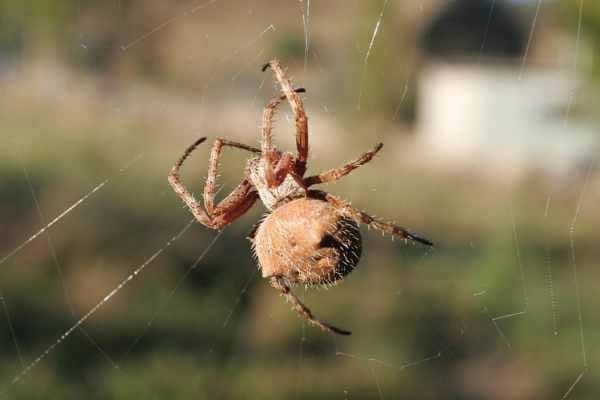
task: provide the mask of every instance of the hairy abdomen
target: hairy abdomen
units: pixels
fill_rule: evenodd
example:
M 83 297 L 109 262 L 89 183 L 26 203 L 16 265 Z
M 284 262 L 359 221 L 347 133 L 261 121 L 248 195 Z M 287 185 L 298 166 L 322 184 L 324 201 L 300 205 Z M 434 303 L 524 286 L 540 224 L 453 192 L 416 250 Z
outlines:
M 358 224 L 341 209 L 336 208 L 324 201 L 316 199 L 300 198 L 289 202 L 277 208 L 267 216 L 258 228 L 254 240 L 254 247 L 262 272 L 263 277 L 282 276 L 288 279 L 291 283 L 314 284 L 332 284 L 351 272 L 360 259 L 362 244 Z

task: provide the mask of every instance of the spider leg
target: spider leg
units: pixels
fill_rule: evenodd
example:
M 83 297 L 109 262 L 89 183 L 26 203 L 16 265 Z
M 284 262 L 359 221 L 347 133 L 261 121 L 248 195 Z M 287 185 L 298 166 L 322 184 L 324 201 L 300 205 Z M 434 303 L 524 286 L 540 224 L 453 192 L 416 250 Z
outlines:
M 260 154 L 260 150 L 254 147 L 220 138 L 218 138 L 214 141 L 209 158 L 209 164 L 207 178 L 203 193 L 205 209 L 209 215 L 212 215 L 215 210 L 214 200 L 217 192 L 216 181 L 218 171 L 219 161 L 223 147 L 226 146 L 243 149 L 255 153 Z
M 351 335 L 350 331 L 345 330 L 332 326 L 315 318 L 310 309 L 303 304 L 291 290 L 290 286 L 283 277 L 278 276 L 270 277 L 270 283 L 273 287 L 281 292 L 281 293 L 292 306 L 293 309 L 301 316 L 307 320 L 309 324 L 316 326 L 326 332 L 344 335 Z
M 219 229 L 231 223 L 244 214 L 252 207 L 258 198 L 258 194 L 248 179 L 244 179 L 229 195 L 216 205 L 216 206 L 211 217 L 215 229 Z
M 373 157 L 380 151 L 384 144 L 380 143 L 370 151 L 366 152 L 356 159 L 341 167 L 329 170 L 316 175 L 305 178 L 304 182 L 307 187 L 312 185 L 334 181 L 338 180 L 352 171 L 357 168 L 372 160 Z
M 416 234 L 410 232 L 406 229 L 400 226 L 378 220 L 362 211 L 351 206 L 350 203 L 338 197 L 322 191 L 316 190 L 309 190 L 308 196 L 326 201 L 338 208 L 343 209 L 353 218 L 358 222 L 365 224 L 378 230 L 406 240 L 410 240 L 429 246 L 434 246 L 433 242 Z
M 265 174 L 267 184 L 269 188 L 274 188 L 280 185 L 285 179 L 287 175 L 293 171 L 294 161 L 293 156 L 289 153 L 285 152 L 279 159 L 276 165 L 274 167 L 268 160 L 265 170 Z
M 268 153 L 274 150 L 274 146 L 272 144 L 272 128 L 273 118 L 280 104 L 286 99 L 286 94 L 276 97 L 270 100 L 265 107 L 263 111 L 262 124 L 262 128 L 261 149 L 263 153 Z M 293 90 L 296 93 L 305 93 L 307 89 L 303 88 L 297 88 Z
M 194 197 L 185 186 L 181 180 L 179 173 L 180 169 L 185 161 L 198 145 L 204 142 L 207 138 L 203 137 L 192 144 L 176 162 L 168 176 L 168 180 L 173 189 L 189 208 L 194 216 L 199 222 L 208 227 L 214 229 L 219 229 L 229 224 L 248 210 L 254 203 L 258 197 L 256 192 L 248 180 L 244 179 L 238 186 L 209 213 L 205 211 Z M 231 146 L 242 148 L 254 152 L 260 152 L 260 150 L 233 142 L 229 142 Z
M 306 170 L 306 166 L 308 157 L 308 131 L 307 118 L 301 97 L 294 90 L 290 81 L 283 70 L 278 60 L 272 60 L 263 67 L 263 71 L 270 67 L 273 71 L 282 88 L 283 92 L 287 99 L 295 115 L 296 135 L 296 144 L 298 155 L 295 167 L 297 175 L 303 176 Z
M 281 155 L 276 151 L 272 143 L 272 132 L 273 118 L 278 107 L 287 97 L 283 95 L 273 99 L 268 103 L 263 112 L 262 123 L 262 134 L 261 142 L 262 158 L 265 165 L 266 179 L 267 183 L 270 188 L 276 187 L 282 183 L 287 175 L 294 166 L 294 160 L 292 155 L 286 152 Z M 305 88 L 294 89 L 294 93 L 305 93 Z
M 168 176 L 168 180 L 174 191 L 183 201 L 188 207 L 196 219 L 202 224 L 208 227 L 212 227 L 212 223 L 210 218 L 207 213 L 203 210 L 198 202 L 181 181 L 179 171 L 184 162 L 199 144 L 203 143 L 206 139 L 204 136 L 192 144 L 176 162 Z

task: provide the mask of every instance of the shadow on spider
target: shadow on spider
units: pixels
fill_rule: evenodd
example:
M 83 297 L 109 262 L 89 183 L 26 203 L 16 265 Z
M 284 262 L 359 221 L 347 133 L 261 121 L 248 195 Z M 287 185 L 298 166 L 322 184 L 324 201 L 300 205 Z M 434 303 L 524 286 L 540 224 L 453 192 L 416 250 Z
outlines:
M 282 293 L 295 311 L 311 324 L 331 333 L 350 335 L 349 331 L 334 327 L 316 318 L 291 290 L 291 284 L 320 285 L 332 285 L 351 272 L 360 259 L 362 246 L 359 224 L 364 224 L 386 233 L 429 246 L 433 243 L 396 225 L 380 221 L 353 207 L 346 201 L 323 191 L 308 189 L 313 185 L 335 181 L 371 160 L 384 147 L 381 143 L 359 157 L 343 166 L 316 175 L 305 177 L 309 149 L 307 119 L 300 93 L 305 92 L 303 88 L 294 89 L 278 61 L 273 60 L 263 66 L 263 71 L 271 67 L 284 93 L 271 100 L 262 112 L 261 149 L 224 139 L 215 139 L 210 155 L 206 183 L 203 193 L 203 207 L 193 196 L 181 181 L 179 174 L 180 168 L 196 147 L 205 141 L 205 137 L 198 140 L 189 147 L 175 164 L 168 177 L 169 183 L 201 224 L 213 229 L 220 229 L 233 222 L 251 208 L 258 198 L 270 212 L 253 230 L 250 237 L 263 277 L 269 279 L 272 286 Z M 219 203 L 215 204 L 217 170 L 223 146 L 238 148 L 254 154 L 247 162 L 243 181 Z M 272 121 L 277 108 L 287 99 L 295 115 L 297 154 L 278 151 L 272 143 Z

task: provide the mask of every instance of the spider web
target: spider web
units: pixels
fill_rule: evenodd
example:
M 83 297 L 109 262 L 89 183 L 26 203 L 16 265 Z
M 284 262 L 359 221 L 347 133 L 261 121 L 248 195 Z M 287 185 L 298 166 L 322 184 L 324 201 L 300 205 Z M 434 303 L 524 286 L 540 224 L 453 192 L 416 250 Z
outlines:
M 132 2 L 116 0 L 118 42 L 98 45 L 85 2 L 77 2 L 73 35 L 83 55 L 104 45 L 122 70 L 105 70 L 92 77 L 76 70 L 90 62 L 82 56 L 73 68 L 51 64 L 57 70 L 42 77 L 47 102 L 74 83 L 99 85 L 100 99 L 84 101 L 98 113 L 119 121 L 95 128 L 105 134 L 90 144 L 110 151 L 103 159 L 86 146 L 85 122 L 75 121 L 72 134 L 85 136 L 81 141 L 51 133 L 70 163 L 80 163 L 82 176 L 69 176 L 75 168 L 59 163 L 51 173 L 44 172 L 57 157 L 50 149 L 36 150 L 36 122 L 6 139 L 8 177 L 2 208 L 14 211 L 15 218 L 6 218 L 7 234 L 0 245 L 0 341 L 3 345 L 0 380 L 0 398 L 37 397 L 42 393 L 65 398 L 73 387 L 94 397 L 134 397 L 156 386 L 175 396 L 306 398 L 376 398 L 461 396 L 583 398 L 594 392 L 596 372 L 589 367 L 594 359 L 591 311 L 597 299 L 585 288 L 595 256 L 589 253 L 595 215 L 591 206 L 596 189 L 596 161 L 588 162 L 580 175 L 529 190 L 518 185 L 494 199 L 484 195 L 480 206 L 470 198 L 444 193 L 442 187 L 465 187 L 464 181 L 430 166 L 422 181 L 411 178 L 414 156 L 387 171 L 381 165 L 409 154 L 398 149 L 412 144 L 392 136 L 418 87 L 416 67 L 398 77 L 385 68 L 389 42 L 395 39 L 401 6 L 386 0 L 367 6 L 353 3 L 358 33 L 346 30 L 338 50 L 323 37 L 337 30 L 321 20 L 341 11 L 342 5 L 325 6 L 308 0 L 270 7 L 252 2 L 242 5 L 225 1 L 167 2 L 144 17 Z M 340 164 L 374 141 L 392 142 L 378 160 L 329 189 L 378 214 L 396 216 L 403 225 L 432 228 L 427 234 L 439 244 L 433 251 L 392 242 L 365 230 L 365 255 L 358 270 L 334 290 L 298 290 L 315 313 L 325 319 L 353 326 L 350 339 L 326 335 L 300 322 L 257 275 L 243 232 L 259 217 L 258 209 L 224 232 L 209 232 L 194 222 L 166 185 L 165 175 L 183 148 L 198 136 L 231 136 L 248 143 L 256 141 L 261 107 L 277 89 L 270 76 L 259 76 L 259 65 L 275 55 L 295 72 L 293 83 L 307 87 L 306 103 L 311 124 L 311 162 L 315 171 Z M 181 59 L 165 73 L 173 80 L 147 88 L 143 82 L 159 72 L 139 70 L 139 86 L 122 88 L 118 75 L 147 52 L 166 59 Z M 531 60 L 540 32 L 540 22 L 553 5 L 536 0 L 527 16 L 527 40 L 514 79 L 520 81 L 535 73 Z M 579 78 L 585 3 L 579 0 L 571 66 L 572 75 Z M 234 185 L 241 172 L 241 152 L 223 156 L 223 194 Z M 282 110 L 275 132 L 278 143 L 293 149 L 292 114 Z M 197 190 L 208 150 L 202 149 L 186 172 L 186 182 Z M 481 65 L 499 1 L 491 0 L 476 62 Z M 566 126 L 575 118 L 579 93 L 573 85 L 562 119 Z M 457 213 L 454 220 L 430 208 L 473 208 L 481 214 Z M 317 75 L 353 82 L 339 94 Z M 206 60 L 200 84 L 190 79 L 202 51 Z M 413 14 L 423 18 L 433 3 L 424 1 L 411 5 Z M 500 191 L 491 178 L 475 182 L 481 190 Z M 497 377 L 499 387 L 480 383 L 483 374 Z M 49 87 L 45 81 L 54 72 L 64 86 Z M 406 184 L 424 195 L 399 195 Z M 384 82 L 393 77 L 398 90 L 390 94 Z M 19 74 L 8 75 L 17 82 L 10 95 L 19 92 Z M 377 102 L 386 95 L 392 98 L 387 109 Z M 395 178 L 399 187 L 381 196 Z M 101 61 L 91 59 L 91 67 L 101 69 Z M 165 120 L 156 119 L 157 110 L 166 112 Z M 12 208 L 11 200 L 30 204 Z M 211 26 L 229 23 L 228 31 Z M 334 67 L 347 78 L 333 77 Z M 204 36 L 185 36 L 186 29 Z M 79 100 L 65 93 L 66 102 Z M 361 131 L 376 132 L 363 139 Z M 231 22 L 246 20 L 241 28 Z M 448 205 L 436 199 L 448 196 Z M 343 65 L 335 57 L 350 60 Z M 95 123 L 103 118 L 88 116 Z

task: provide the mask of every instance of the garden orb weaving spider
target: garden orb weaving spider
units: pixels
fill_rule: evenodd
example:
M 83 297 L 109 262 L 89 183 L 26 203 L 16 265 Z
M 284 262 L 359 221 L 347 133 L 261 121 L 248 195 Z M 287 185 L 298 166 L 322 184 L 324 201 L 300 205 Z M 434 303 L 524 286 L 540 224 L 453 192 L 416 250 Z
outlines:
M 278 61 L 274 59 L 263 67 L 263 71 L 270 67 L 282 88 L 283 94 L 271 100 L 264 109 L 262 121 L 261 149 L 224 139 L 216 139 L 211 150 L 207 178 L 203 194 L 204 209 L 180 180 L 179 171 L 183 163 L 198 145 L 204 142 L 206 138 L 199 139 L 187 149 L 171 170 L 168 179 L 175 192 L 185 203 L 199 222 L 212 229 L 220 229 L 231 223 L 250 209 L 259 198 L 270 212 L 253 231 L 250 237 L 264 278 L 268 278 L 272 286 L 280 291 L 295 310 L 311 324 L 329 332 L 347 335 L 351 333 L 316 319 L 312 313 L 292 292 L 290 286 L 297 283 L 308 285 L 324 284 L 331 285 L 352 271 L 359 260 L 362 248 L 359 227 L 361 223 L 398 237 L 431 246 L 431 242 L 410 232 L 399 226 L 380 221 L 353 207 L 347 202 L 326 192 L 309 189 L 312 185 L 335 181 L 371 160 L 384 144 L 379 144 L 353 161 L 339 168 L 332 169 L 317 175 L 304 177 L 307 167 L 308 149 L 308 132 L 307 119 L 300 94 L 304 89 L 294 89 Z M 223 146 L 238 148 L 256 154 L 246 164 L 244 180 L 219 203 L 215 204 L 217 170 Z M 277 107 L 287 99 L 295 115 L 297 155 L 277 150 L 272 142 L 272 120 Z

